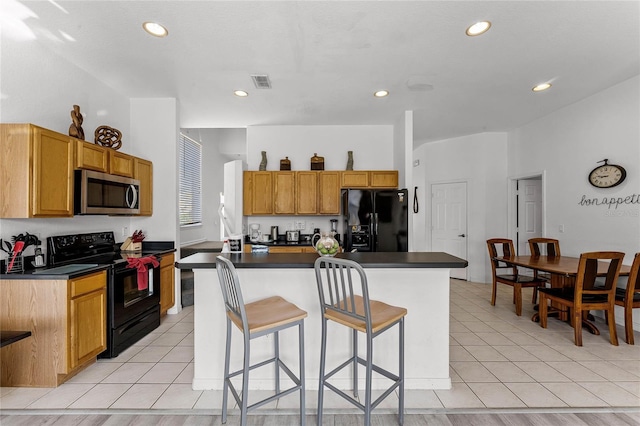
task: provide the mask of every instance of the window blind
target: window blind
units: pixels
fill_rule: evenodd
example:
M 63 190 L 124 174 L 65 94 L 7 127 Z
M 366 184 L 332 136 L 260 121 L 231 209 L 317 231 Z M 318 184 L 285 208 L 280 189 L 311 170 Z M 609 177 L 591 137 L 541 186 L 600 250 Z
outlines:
M 202 148 L 200 144 L 187 136 L 180 134 L 179 165 L 179 208 L 180 226 L 198 224 L 202 223 L 202 201 L 201 178 L 202 154 Z

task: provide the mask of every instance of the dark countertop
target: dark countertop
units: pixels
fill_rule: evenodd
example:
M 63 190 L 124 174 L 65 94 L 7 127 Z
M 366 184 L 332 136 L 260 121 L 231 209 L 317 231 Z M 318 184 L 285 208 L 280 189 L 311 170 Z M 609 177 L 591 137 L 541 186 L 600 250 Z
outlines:
M 203 241 L 203 242 L 186 245 L 180 247 L 180 252 L 182 257 L 186 257 L 195 253 L 202 252 L 221 252 L 223 245 L 223 241 Z
M 245 240 L 245 244 L 250 245 L 254 245 L 277 246 L 311 246 L 311 240 L 304 240 L 287 242 L 283 240 L 272 241 L 266 242 L 253 242 L 249 240 Z
M 75 272 L 60 274 L 57 273 L 49 274 L 46 271 L 53 268 L 42 268 L 27 270 L 21 273 L 0 274 L 0 280 L 68 280 L 104 270 L 109 268 L 112 264 L 98 264 L 97 266 L 80 270 Z M 120 253 L 123 258 L 130 257 L 142 257 L 150 255 L 160 256 L 169 253 L 176 252 L 176 248 L 169 248 L 163 245 L 157 246 L 152 245 L 148 246 L 143 245 L 143 250 L 140 252 L 122 252 Z M 78 262 L 75 264 L 80 264 L 84 262 Z
M 26 338 L 32 335 L 31 331 L 0 331 L 0 348 L 11 344 Z
M 463 268 L 468 266 L 468 261 L 442 252 L 377 252 L 371 253 L 358 252 L 354 253 L 340 253 L 335 257 L 353 260 L 359 263 L 365 268 Z M 237 268 L 313 268 L 318 255 L 313 253 L 272 254 L 268 253 L 255 254 L 247 253 L 237 254 L 233 253 L 221 254 L 230 259 Z M 190 269 L 215 268 L 215 264 L 217 253 L 204 253 L 200 252 L 181 259 L 175 264 L 178 269 Z

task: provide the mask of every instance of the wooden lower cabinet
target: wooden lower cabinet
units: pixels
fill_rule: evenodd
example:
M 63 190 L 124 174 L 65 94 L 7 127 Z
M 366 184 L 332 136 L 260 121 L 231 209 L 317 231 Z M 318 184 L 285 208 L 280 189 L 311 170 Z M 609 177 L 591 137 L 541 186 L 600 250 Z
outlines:
M 68 280 L 9 280 L 5 279 L 0 281 L 0 328 L 7 330 L 18 330 L 31 331 L 32 336 L 0 349 L 0 370 L 1 386 L 22 387 L 55 387 L 64 382 L 95 361 L 97 355 L 106 349 L 106 270 Z
M 160 265 L 160 310 L 161 316 L 166 315 L 168 309 L 175 305 L 175 273 L 174 264 L 175 262 L 173 253 L 161 256 Z
M 94 359 L 100 353 L 106 350 L 106 309 L 107 305 L 106 298 L 106 275 L 100 273 L 70 281 L 71 297 L 69 302 L 70 346 L 70 353 L 69 364 L 72 369 Z
M 312 246 L 269 246 L 269 253 L 316 253 Z M 246 243 L 244 251 L 246 253 L 251 253 L 251 245 Z

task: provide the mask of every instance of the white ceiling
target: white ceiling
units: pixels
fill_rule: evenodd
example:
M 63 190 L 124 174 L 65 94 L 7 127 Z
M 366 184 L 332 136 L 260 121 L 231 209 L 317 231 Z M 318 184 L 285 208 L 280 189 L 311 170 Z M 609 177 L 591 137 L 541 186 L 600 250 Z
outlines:
M 282 125 L 395 124 L 406 110 L 413 110 L 415 144 L 486 131 L 507 131 L 545 115 L 640 73 L 640 1 L 358 1 L 21 1 L 35 16 L 23 18 L 24 28 L 3 28 L 3 36 L 30 36 L 129 97 L 177 97 L 179 104 L 180 128 L 229 128 L 256 125 Z M 140 26 L 145 21 L 157 21 L 167 27 L 170 35 L 162 40 L 145 34 Z M 493 22 L 492 30 L 479 37 L 466 37 L 465 28 L 479 19 Z M 255 90 L 250 74 L 269 74 L 272 90 Z M 543 81 L 553 82 L 552 90 L 534 94 L 530 88 Z M 2 0 L 5 15 L 20 8 L 15 0 Z M 241 88 L 251 93 L 247 99 L 235 98 L 231 92 Z M 371 95 L 378 89 L 390 90 L 389 98 L 377 99 Z

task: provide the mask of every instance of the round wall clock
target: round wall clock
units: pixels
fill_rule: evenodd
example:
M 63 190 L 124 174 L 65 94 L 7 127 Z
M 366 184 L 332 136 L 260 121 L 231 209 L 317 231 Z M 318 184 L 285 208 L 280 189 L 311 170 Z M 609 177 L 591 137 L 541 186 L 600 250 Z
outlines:
M 603 159 L 604 164 L 593 169 L 588 176 L 588 180 L 590 184 L 598 188 L 609 188 L 614 187 L 622 183 L 626 177 L 626 171 L 621 165 L 608 164 L 608 159 Z

